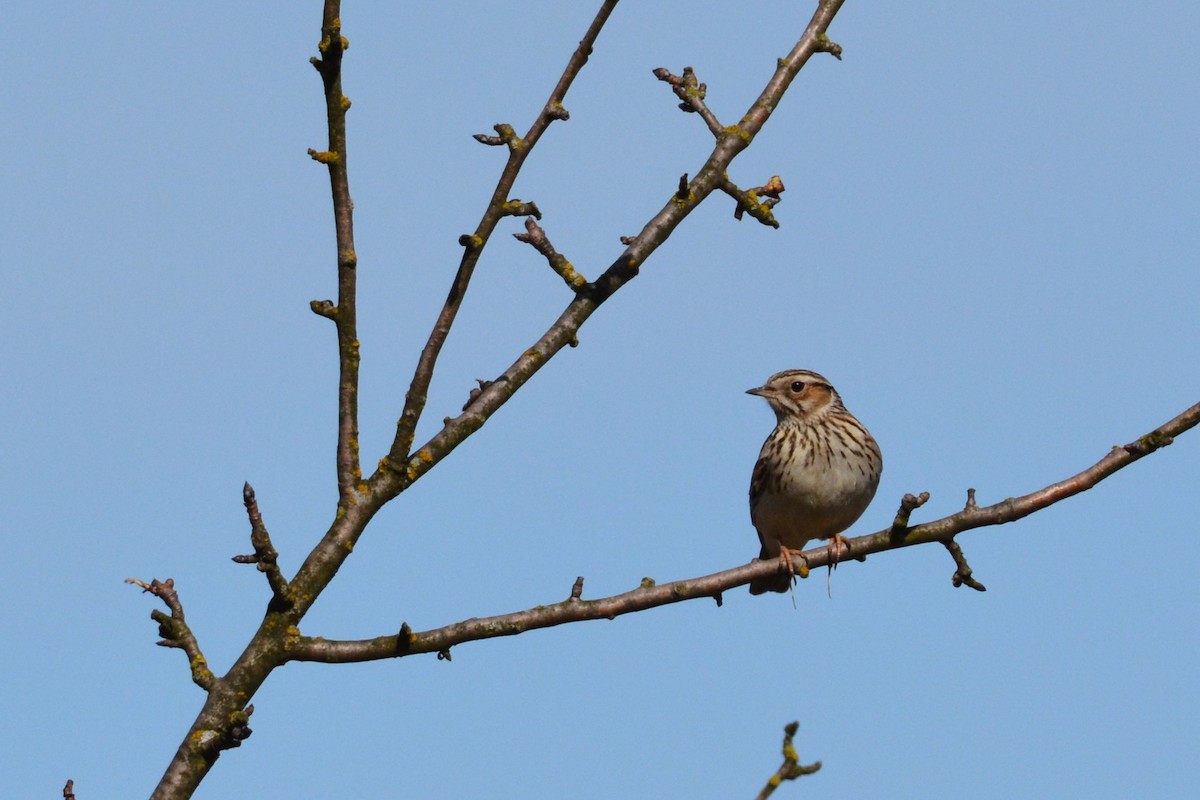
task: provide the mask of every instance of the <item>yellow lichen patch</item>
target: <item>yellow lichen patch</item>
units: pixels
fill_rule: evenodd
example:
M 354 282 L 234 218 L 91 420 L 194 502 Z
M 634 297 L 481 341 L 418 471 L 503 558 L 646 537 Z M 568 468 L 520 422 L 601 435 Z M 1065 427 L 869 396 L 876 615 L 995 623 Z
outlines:
M 418 459 L 425 463 L 433 463 L 433 455 L 429 448 L 422 448 L 417 454 Z
M 343 111 L 348 110 L 352 104 L 349 98 L 343 95 L 341 98 L 341 104 Z
M 312 159 L 324 164 L 330 164 L 337 163 L 339 159 L 337 151 L 317 151 L 309 148 L 308 153 Z

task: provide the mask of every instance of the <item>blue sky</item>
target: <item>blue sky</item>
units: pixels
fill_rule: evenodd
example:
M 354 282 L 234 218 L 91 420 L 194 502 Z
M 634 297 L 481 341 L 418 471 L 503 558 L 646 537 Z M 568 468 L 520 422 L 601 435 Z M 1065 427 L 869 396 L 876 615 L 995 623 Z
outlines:
M 1200 88 L 1195 60 L 1200 10 L 1194 3 L 850 3 L 830 28 L 846 57 L 813 59 L 730 177 L 744 187 L 784 177 L 779 231 L 733 218 L 727 198 L 713 196 L 582 331 L 580 348 L 564 351 L 479 433 L 381 514 L 305 623 L 304 633 L 344 639 L 435 626 L 562 599 L 581 573 L 589 597 L 739 565 L 758 552 L 744 497 L 753 461 L 774 420 L 765 403 L 742 392 L 783 367 L 824 372 L 882 445 L 886 466 L 877 499 L 851 534 L 885 527 L 904 492 L 932 492 L 915 522 L 955 512 L 971 486 L 987 504 L 1069 476 L 1197 402 Z M 319 37 L 320 3 L 202 4 L 36 4 L 10 11 L 0 241 L 6 312 L 0 316 L 4 430 L 0 482 L 6 555 L 0 562 L 3 796 L 54 796 L 71 776 L 81 800 L 148 795 L 202 702 L 180 653 L 155 647 L 154 601 L 121 581 L 173 577 L 210 664 L 223 673 L 256 626 L 269 593 L 263 578 L 228 558 L 249 549 L 240 485 L 253 482 L 286 572 L 297 567 L 334 512 L 335 355 L 333 330 L 307 303 L 336 293 L 327 175 L 304 151 L 325 146 L 321 83 L 307 62 Z M 838 570 L 828 599 L 823 572 L 788 597 L 729 597 L 456 648 L 450 664 L 427 656 L 356 666 L 291 665 L 276 672 L 255 699 L 254 737 L 222 758 L 196 796 L 751 797 L 776 766 L 783 724 L 800 719 L 799 752 L 826 767 L 778 797 L 1177 797 L 1191 789 L 1198 714 L 1195 486 L 1200 482 L 1200 434 L 1192 433 L 1091 491 L 1015 524 L 967 533 L 960 540 L 987 594 L 950 587 L 951 559 L 936 545 L 880 555 Z M 470 138 L 504 120 L 523 132 L 542 104 L 599 3 L 526 2 L 345 9 L 351 174 L 359 255 L 363 462 L 385 452 L 417 354 L 504 160 Z M 572 120 L 551 126 L 513 192 L 540 205 L 551 241 L 593 278 L 710 152 L 711 136 L 650 72 L 694 65 L 721 120 L 735 122 L 805 26 L 810 3 L 756 2 L 752 11 L 714 13 L 668 1 L 620 5 L 566 102 Z M 474 379 L 495 376 L 541 333 L 570 298 L 510 219 L 489 245 L 442 359 L 419 440 L 462 405 Z

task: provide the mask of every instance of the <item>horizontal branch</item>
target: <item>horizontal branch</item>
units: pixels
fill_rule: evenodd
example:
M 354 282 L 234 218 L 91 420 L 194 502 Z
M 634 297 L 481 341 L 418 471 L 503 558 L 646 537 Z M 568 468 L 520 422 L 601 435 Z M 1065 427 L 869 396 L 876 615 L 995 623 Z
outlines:
M 470 641 L 520 634 L 531 630 L 587 620 L 606 619 L 696 598 L 714 598 L 720 606 L 723 592 L 787 568 L 774 558 L 750 563 L 705 576 L 659 584 L 648 578 L 631 591 L 595 600 L 581 599 L 581 584 L 577 581 L 570 597 L 559 602 L 492 617 L 474 618 L 424 632 L 413 632 L 406 623 L 400 633 L 367 640 L 338 641 L 301 636 L 289 643 L 287 660 L 335 663 L 368 661 L 424 653 L 436 653 L 445 658 L 452 647 Z M 869 554 L 932 542 L 951 543 L 956 535 L 968 530 L 1014 521 L 1086 490 L 1126 466 L 1171 443 L 1173 438 L 1200 423 L 1200 402 L 1168 422 L 1124 447 L 1116 447 L 1097 463 L 1079 473 L 1035 492 L 980 508 L 970 500 L 962 511 L 935 521 L 907 528 L 907 520 L 873 534 L 844 540 L 837 552 L 829 545 L 804 551 L 793 565 L 798 573 L 803 562 L 808 568 L 832 565 L 846 558 L 862 560 Z M 901 514 L 910 513 L 920 499 L 907 496 L 901 505 Z

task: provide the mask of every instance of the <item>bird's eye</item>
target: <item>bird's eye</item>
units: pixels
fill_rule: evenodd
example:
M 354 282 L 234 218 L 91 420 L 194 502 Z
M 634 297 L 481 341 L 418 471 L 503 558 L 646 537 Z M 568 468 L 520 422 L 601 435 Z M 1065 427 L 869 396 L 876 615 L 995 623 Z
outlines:
M 805 383 L 801 381 L 793 381 L 790 387 L 792 391 L 797 393 L 802 391 L 805 387 Z

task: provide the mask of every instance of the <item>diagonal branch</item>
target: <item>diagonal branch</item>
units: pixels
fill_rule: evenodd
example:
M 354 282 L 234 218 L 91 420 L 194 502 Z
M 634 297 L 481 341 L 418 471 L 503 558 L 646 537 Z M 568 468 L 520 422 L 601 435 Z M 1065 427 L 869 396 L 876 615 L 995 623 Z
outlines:
M 415 424 L 423 406 L 435 356 L 445 332 L 435 334 L 424 351 L 390 453 L 367 483 L 372 493 L 384 502 L 402 492 L 477 430 L 539 370 L 564 347 L 578 342 L 578 329 L 611 296 L 638 275 L 641 265 L 706 197 L 721 186 L 731 161 L 752 143 L 803 66 L 816 53 L 833 51 L 825 33 L 844 0 L 823 0 L 789 55 L 779 60 L 765 88 L 737 125 L 724 128 L 705 164 L 680 195 L 675 193 L 600 277 L 593 283 L 585 285 L 549 329 L 475 399 L 459 416 L 449 420 L 440 431 L 415 452 L 410 451 Z M 461 298 L 458 279 L 447 303 L 451 320 Z M 503 201 L 494 195 L 492 207 Z M 476 246 L 482 246 L 482 240 L 475 236 Z M 430 349 L 439 334 L 442 338 Z
M 486 144 L 506 143 L 509 147 L 509 156 L 488 206 L 474 234 L 463 238 L 464 252 L 447 298 L 419 358 L 387 460 L 398 467 L 409 457 L 417 425 L 423 412 L 437 359 L 453 324 L 482 251 L 504 213 L 503 209 L 521 168 L 532 149 L 552 121 L 569 118 L 562 104 L 571 85 L 587 62 L 600 32 L 617 4 L 617 0 L 605 0 L 568 63 L 547 102 L 523 139 L 516 139 L 510 126 L 500 124 L 496 128 L 500 136 L 494 143 L 489 136 L 478 139 Z
M 606 619 L 697 598 L 720 598 L 723 592 L 783 569 L 778 559 L 760 560 L 705 576 L 659 584 L 647 579 L 630 591 L 597 600 L 582 600 L 574 590 L 569 599 L 508 614 L 470 619 L 416 634 L 406 624 L 400 633 L 367 640 L 338 641 L 321 638 L 299 637 L 288 647 L 288 660 L 335 663 L 367 661 L 425 653 L 448 654 L 451 647 L 470 641 L 520 634 L 531 630 L 587 620 Z M 828 545 L 805 551 L 793 565 L 798 573 L 802 562 L 810 568 L 832 565 L 848 557 L 861 560 L 869 554 L 931 542 L 952 543 L 954 536 L 967 530 L 1014 521 L 1088 489 L 1119 470 L 1169 444 L 1177 436 L 1200 423 L 1200 402 L 1165 424 L 1125 446 L 1117 447 L 1095 464 L 1077 474 L 1034 492 L 984 507 L 969 504 L 962 511 L 935 521 L 908 528 L 906 518 L 898 535 L 891 527 L 873 534 L 845 540 L 839 555 Z M 906 514 L 917 499 L 905 500 L 901 513 Z

